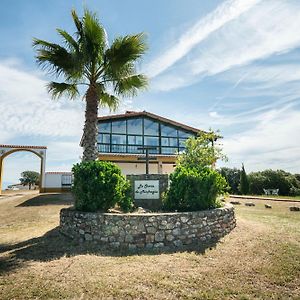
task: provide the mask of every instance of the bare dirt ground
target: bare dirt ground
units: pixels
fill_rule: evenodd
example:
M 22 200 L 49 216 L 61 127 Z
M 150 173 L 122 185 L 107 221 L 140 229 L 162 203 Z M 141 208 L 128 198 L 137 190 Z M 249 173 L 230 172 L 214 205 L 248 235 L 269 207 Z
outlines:
M 0 299 L 300 299 L 300 212 L 289 212 L 290 203 L 272 202 L 272 209 L 265 209 L 264 204 L 269 202 L 254 199 L 255 207 L 246 207 L 243 200 L 239 200 L 243 205 L 236 206 L 237 226 L 235 230 L 216 244 L 205 248 L 197 248 L 171 253 L 142 253 L 138 254 L 106 252 L 98 249 L 88 249 L 83 246 L 78 245 L 58 234 L 59 210 L 72 204 L 71 194 L 23 194 L 17 193 L 8 197 L 0 196 Z

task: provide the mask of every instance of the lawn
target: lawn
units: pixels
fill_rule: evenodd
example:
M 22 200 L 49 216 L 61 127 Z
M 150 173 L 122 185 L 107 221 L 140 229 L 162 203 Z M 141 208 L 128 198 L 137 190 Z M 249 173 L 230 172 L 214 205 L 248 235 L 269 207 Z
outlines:
M 255 207 L 244 207 L 245 200 L 239 200 L 243 205 L 236 206 L 237 228 L 214 246 L 204 249 L 196 248 L 174 253 L 160 253 L 120 254 L 96 250 L 89 250 L 74 244 L 60 235 L 57 230 L 60 209 L 71 204 L 70 194 L 38 196 L 28 195 L 0 199 L 0 299 L 152 299 L 300 299 L 300 212 L 289 212 L 290 203 L 253 200 Z M 264 209 L 264 203 L 272 204 L 272 209 Z

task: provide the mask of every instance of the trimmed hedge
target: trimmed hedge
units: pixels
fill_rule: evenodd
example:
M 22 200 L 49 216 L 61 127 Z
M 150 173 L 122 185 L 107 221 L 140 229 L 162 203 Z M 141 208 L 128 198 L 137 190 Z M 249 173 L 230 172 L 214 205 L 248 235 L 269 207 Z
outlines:
M 170 176 L 171 183 L 169 189 L 164 198 L 163 202 L 164 210 L 173 211 L 195 211 L 215 208 L 221 206 L 217 199 L 217 196 L 225 192 L 227 188 L 227 184 L 225 178 L 218 173 L 217 171 L 207 167 L 199 169 L 195 168 L 187 168 L 179 166 L 175 170 Z
M 75 207 L 77 210 L 94 212 L 95 211 L 104 211 L 104 212 L 118 204 L 121 209 L 126 212 L 130 210 L 133 206 L 131 196 L 130 198 L 131 188 L 130 184 L 121 173 L 121 171 L 119 167 L 113 163 L 101 161 L 89 161 L 83 162 L 74 165 L 72 171 L 74 175 L 74 180 L 72 190 L 75 197 Z

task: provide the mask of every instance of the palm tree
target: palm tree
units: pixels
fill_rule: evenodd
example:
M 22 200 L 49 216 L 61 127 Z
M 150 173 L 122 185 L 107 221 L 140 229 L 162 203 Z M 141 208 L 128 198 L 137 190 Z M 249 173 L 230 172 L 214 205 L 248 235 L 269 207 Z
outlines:
M 118 97 L 123 96 L 135 96 L 139 89 L 147 87 L 147 80 L 145 76 L 136 72 L 136 63 L 146 51 L 145 35 L 141 33 L 134 35 L 127 35 L 123 37 L 118 37 L 109 45 L 105 30 L 95 14 L 85 9 L 82 19 L 80 19 L 74 9 L 72 11 L 72 17 L 77 30 L 73 36 L 62 29 L 56 29 L 63 41 L 63 45 L 48 42 L 44 40 L 38 39 L 33 39 L 33 46 L 36 50 L 37 54 L 36 56 L 38 64 L 50 73 L 55 75 L 58 80 L 62 80 L 64 82 L 50 82 L 48 85 L 48 91 L 54 99 L 65 95 L 72 99 L 76 98 L 79 94 L 78 86 L 82 85 L 86 87 L 84 95 L 86 103 L 85 120 L 82 143 L 83 149 L 83 160 L 95 160 L 97 157 L 96 143 L 97 139 L 97 129 L 98 107 L 108 107 L 114 111 L 118 106 L 120 101 Z

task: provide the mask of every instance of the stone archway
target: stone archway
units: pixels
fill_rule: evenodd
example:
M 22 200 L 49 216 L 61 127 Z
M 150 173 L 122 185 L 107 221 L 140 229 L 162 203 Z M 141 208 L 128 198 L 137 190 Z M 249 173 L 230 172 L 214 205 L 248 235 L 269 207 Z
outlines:
M 4 160 L 4 159 L 11 154 L 17 152 L 21 151 L 25 151 L 33 153 L 39 157 L 41 162 L 40 165 L 40 173 L 39 188 L 40 192 L 44 192 L 45 186 L 45 171 L 46 153 L 47 147 L 43 146 L 30 146 L 10 145 L 0 145 L 0 195 L 2 191 L 3 164 Z

